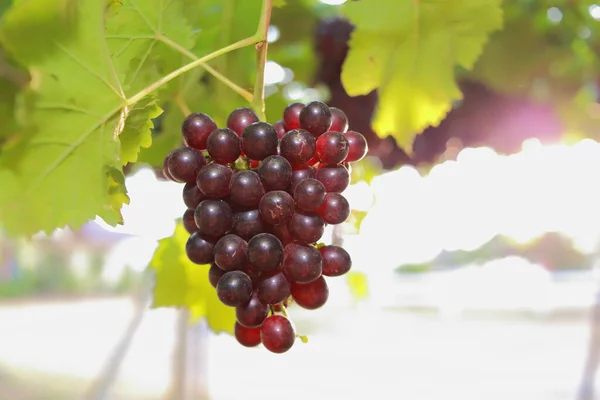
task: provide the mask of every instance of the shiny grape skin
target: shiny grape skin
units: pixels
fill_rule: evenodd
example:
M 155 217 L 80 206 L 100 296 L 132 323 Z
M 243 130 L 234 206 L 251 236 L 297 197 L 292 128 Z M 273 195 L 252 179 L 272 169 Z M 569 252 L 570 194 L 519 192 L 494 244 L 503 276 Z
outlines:
M 286 127 L 283 121 L 281 120 L 279 120 L 272 125 L 277 133 L 278 139 L 281 139 L 285 134 L 287 131 Z
M 261 341 L 265 348 L 270 351 L 278 354 L 287 352 L 294 344 L 296 337 L 295 328 L 289 319 L 280 315 L 272 315 L 266 319 L 260 329 L 260 335 Z
M 292 167 L 288 160 L 281 156 L 277 155 L 273 155 L 262 160 L 257 170 L 257 172 L 266 191 L 283 190 L 287 189 L 291 182 L 292 176 L 293 174 Z
M 254 236 L 265 231 L 267 227 L 266 223 L 261 219 L 259 210 L 257 209 L 237 212 L 233 215 L 233 225 L 232 232 L 246 240 L 250 240 Z
M 316 151 L 316 140 L 310 133 L 303 129 L 289 130 L 282 138 L 279 144 L 280 151 L 280 155 L 288 160 L 293 167 L 306 165 L 308 161 L 312 159 Z
M 291 243 L 285 246 L 282 267 L 283 272 L 290 282 L 295 283 L 310 283 L 320 277 L 322 273 L 322 260 L 321 253 L 315 247 L 303 244 Z
M 241 136 L 245 128 L 249 125 L 255 122 L 258 122 L 259 120 L 258 116 L 249 108 L 245 107 L 241 107 L 236 109 L 232 111 L 228 117 L 227 122 L 227 127 L 235 132 L 239 136 Z
M 321 135 L 316 142 L 316 153 L 320 161 L 325 164 L 338 164 L 345 160 L 349 151 L 349 144 L 345 135 L 341 132 L 329 131 Z
M 331 131 L 335 131 L 343 133 L 347 132 L 349 126 L 348 117 L 343 111 L 338 108 L 334 107 L 329 107 L 332 114 L 332 123 L 329 129 Z
M 198 231 L 191 234 L 186 243 L 186 253 L 190 261 L 200 265 L 205 264 L 212 263 L 214 259 L 214 243 L 210 239 L 203 237 L 201 233 Z
M 223 198 L 229 194 L 229 187 L 231 178 L 234 172 L 230 167 L 215 162 L 211 162 L 202 168 L 199 172 L 197 176 L 196 184 L 201 192 L 205 195 L 206 198 L 215 199 Z
M 234 326 L 234 334 L 237 341 L 242 345 L 246 347 L 255 347 L 261 344 L 261 331 L 259 327 L 255 328 L 247 328 L 236 322 Z
M 303 181 L 303 180 L 316 177 L 315 169 L 311 167 L 306 167 L 308 168 L 294 170 L 292 173 L 292 176 L 288 192 L 293 195 L 295 189 L 299 182 Z
M 233 307 L 244 304 L 249 303 L 252 293 L 252 283 L 250 277 L 245 273 L 241 271 L 228 271 L 218 281 L 216 289 L 218 298 L 224 304 Z
M 334 277 L 346 274 L 352 268 L 352 261 L 350 256 L 344 248 L 334 245 L 328 245 L 320 248 L 319 251 L 321 254 L 323 260 L 322 275 Z
M 312 101 L 314 102 L 307 103 L 300 113 L 299 118 L 301 128 L 311 133 L 315 138 L 319 136 L 330 129 L 332 122 L 332 114 L 329 108 L 325 103 L 318 101 Z
M 219 239 L 216 244 L 214 250 L 214 260 L 218 267 L 225 271 L 238 270 L 242 270 L 245 266 L 247 262 L 246 252 L 247 248 L 247 242 L 239 236 L 232 234 L 227 234 Z
M 256 285 L 256 291 L 261 301 L 264 303 L 273 305 L 284 301 L 291 293 L 291 284 L 282 272 L 276 271 L 268 274 L 260 279 Z
M 209 282 L 215 289 L 219 279 L 225 274 L 225 271 L 224 271 L 218 267 L 215 263 L 212 263 L 209 269 L 208 274 Z
M 300 128 L 300 122 L 299 117 L 301 112 L 304 107 L 304 103 L 295 102 L 287 105 L 283 112 L 283 121 L 286 131 Z
M 174 153 L 176 149 L 174 149 L 169 152 L 165 157 L 163 161 L 162 173 L 163 173 L 164 178 L 170 181 L 176 182 L 176 181 L 173 176 L 169 173 L 168 168 L 168 164 L 170 156 Z
M 368 151 L 368 146 L 367 142 L 365 138 L 361 133 L 354 131 L 349 131 L 344 134 L 349 144 L 349 151 L 347 156 L 345 160 L 347 162 L 354 162 L 362 160 L 366 155 Z
M 255 291 L 251 297 L 250 301 L 246 304 L 240 305 L 236 307 L 236 319 L 239 324 L 245 327 L 250 328 L 258 327 L 263 323 L 267 316 L 269 311 L 269 307 L 268 304 L 262 303 Z
M 200 150 L 206 150 L 206 144 L 208 136 L 216 129 L 218 128 L 214 120 L 208 115 L 201 113 L 194 113 L 187 116 L 183 121 L 181 130 L 183 135 L 184 141 L 187 146 Z
M 206 164 L 206 160 L 204 156 L 200 151 L 190 147 L 182 147 L 175 150 L 168 159 L 168 171 L 174 180 L 181 183 L 186 182 L 195 182 L 199 170 Z
M 265 193 L 265 190 L 259 176 L 256 172 L 248 170 L 242 170 L 234 173 L 230 181 L 229 192 L 232 201 L 241 206 L 253 208 L 258 206 L 261 199 Z
M 296 185 L 293 193 L 293 197 L 296 203 L 297 207 L 301 210 L 308 212 L 316 211 L 323 203 L 326 193 L 324 185 L 320 181 L 310 178 L 301 181 Z
M 233 213 L 231 207 L 225 202 L 221 200 L 213 200 L 209 199 L 201 202 L 195 210 L 195 221 L 200 233 L 213 237 L 219 237 L 223 235 L 232 228 L 233 220 Z
M 324 232 L 324 222 L 320 215 L 313 213 L 308 213 L 296 211 L 288 224 L 288 229 L 295 239 L 308 243 L 314 243 L 321 239 Z
M 247 258 L 252 267 L 258 271 L 268 271 L 276 269 L 279 267 L 283 258 L 283 246 L 280 240 L 275 235 L 268 233 L 261 233 L 249 239 L 247 249 Z
M 346 221 L 350 214 L 350 205 L 346 198 L 341 193 L 327 193 L 321 206 L 318 211 L 325 223 L 334 225 L 342 223 Z
M 350 180 L 350 175 L 348 170 L 344 167 L 340 165 L 324 165 L 317 170 L 316 175 L 316 179 L 323 183 L 327 192 L 336 192 L 341 193 L 349 186 Z
M 288 224 L 280 224 L 282 225 L 278 225 L 272 226 L 271 231 L 282 243 L 285 246 L 290 243 L 294 241 L 295 239 L 291 233 L 290 232 L 288 226 Z
M 295 208 L 294 200 L 290 194 L 284 191 L 279 190 L 277 191 L 270 191 L 263 196 L 259 204 L 259 209 L 262 219 L 269 224 L 273 225 L 277 225 L 285 223 L 290 219 L 294 212 Z
M 185 184 L 182 191 L 182 195 L 183 201 L 186 206 L 191 209 L 195 209 L 200 202 L 206 198 L 206 197 L 199 189 L 196 182 L 191 182 Z
M 221 128 L 212 132 L 207 139 L 207 150 L 213 161 L 222 164 L 226 164 L 235 162 L 241 154 L 240 143 L 240 138 L 234 131 L 228 128 Z
M 198 231 L 198 228 L 195 222 L 195 220 L 194 216 L 195 210 L 193 209 L 187 209 L 184 213 L 182 217 L 182 219 L 183 225 L 187 232 L 191 234 L 192 233 Z
M 291 286 L 291 292 L 295 302 L 301 307 L 306 309 L 313 310 L 322 307 L 327 302 L 329 294 L 329 289 L 325 279 L 322 275 L 316 280 L 307 284 L 303 284 L 293 283 Z
M 278 139 L 277 132 L 273 126 L 265 122 L 260 122 L 260 121 L 251 124 L 247 127 L 244 130 L 241 137 L 241 149 L 247 157 L 253 160 L 262 160 L 271 155 L 277 155 Z

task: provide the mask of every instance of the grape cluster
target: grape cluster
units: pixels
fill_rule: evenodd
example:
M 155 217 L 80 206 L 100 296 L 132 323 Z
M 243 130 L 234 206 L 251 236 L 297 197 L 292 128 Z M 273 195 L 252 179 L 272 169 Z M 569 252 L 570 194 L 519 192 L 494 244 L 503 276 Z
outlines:
M 209 279 L 223 303 L 236 309 L 235 337 L 243 346 L 252 347 L 261 344 L 271 352 L 282 353 L 291 348 L 297 336 L 285 309 L 292 301 L 305 309 L 316 309 L 324 305 L 330 294 L 325 278 L 343 275 L 351 268 L 351 258 L 343 248 L 335 245 L 317 245 L 327 224 L 341 224 L 350 214 L 349 202 L 341 193 L 348 187 L 350 180 L 350 163 L 362 159 L 367 153 L 367 142 L 361 134 L 348 129 L 348 120 L 343 111 L 317 101 L 306 104 L 292 103 L 285 108 L 282 119 L 273 124 L 261 121 L 250 108 L 238 108 L 229 115 L 226 127 L 220 128 L 209 115 L 194 112 L 183 121 L 182 130 L 185 145 L 170 152 L 164 160 L 163 173 L 167 179 L 186 184 L 183 188 L 183 201 L 188 208 L 183 215 L 183 223 L 190 235 L 186 245 L 187 257 L 196 264 L 210 264 Z

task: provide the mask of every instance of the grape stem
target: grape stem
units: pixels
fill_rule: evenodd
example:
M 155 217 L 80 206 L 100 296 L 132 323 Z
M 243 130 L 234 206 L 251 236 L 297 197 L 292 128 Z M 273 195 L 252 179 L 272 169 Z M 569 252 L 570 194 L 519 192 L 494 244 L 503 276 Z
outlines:
M 185 73 L 199 66 L 206 67 L 206 63 L 215 58 L 228 53 L 251 45 L 255 45 L 257 50 L 257 67 L 254 92 L 251 103 L 261 120 L 265 120 L 264 107 L 264 68 L 266 63 L 267 43 L 267 32 L 270 22 L 271 13 L 273 0 L 263 0 L 259 22 L 257 29 L 254 35 L 243 39 L 194 60 L 156 81 L 125 100 L 124 109 L 135 104 L 148 95 L 167 83 Z M 222 79 L 214 75 L 221 81 L 244 97 L 246 97 L 237 85 L 227 79 Z M 217 71 L 208 70 L 212 73 Z
M 267 34 L 270 22 L 273 0 L 263 0 L 261 11 L 261 15 L 259 20 L 259 24 L 255 36 L 260 37 L 260 41 L 256 45 L 257 54 L 256 69 L 256 73 L 253 99 L 251 103 L 260 120 L 264 121 L 266 120 L 265 111 L 264 92 L 265 94 L 264 79 L 264 73 L 266 62 L 268 45 Z

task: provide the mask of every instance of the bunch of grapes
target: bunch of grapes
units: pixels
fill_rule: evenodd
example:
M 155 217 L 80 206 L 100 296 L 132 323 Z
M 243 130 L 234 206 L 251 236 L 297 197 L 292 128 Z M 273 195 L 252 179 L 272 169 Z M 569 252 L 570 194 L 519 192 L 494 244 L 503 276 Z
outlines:
M 271 352 L 282 353 L 291 348 L 297 337 L 293 323 L 287 316 L 286 308 L 292 301 L 305 309 L 317 309 L 326 303 L 329 293 L 325 278 L 343 275 L 351 269 L 351 258 L 343 248 L 335 245 L 317 245 L 327 224 L 340 224 L 348 218 L 351 208 L 342 193 L 350 183 L 349 163 L 362 159 L 367 153 L 367 142 L 361 134 L 348 129 L 348 120 L 343 111 L 316 101 L 307 104 L 293 103 L 286 107 L 281 120 L 272 125 L 261 121 L 250 108 L 238 108 L 228 116 L 227 127 L 219 128 L 211 117 L 202 113 L 193 113 L 184 120 L 182 130 L 185 145 L 170 152 L 164 160 L 163 173 L 168 180 L 184 183 L 183 200 L 188 208 L 183 215 L 183 223 L 190 235 L 186 245 L 187 257 L 196 264 L 210 264 L 209 279 L 223 303 L 236 309 L 235 337 L 243 346 L 252 347 L 261 344 Z

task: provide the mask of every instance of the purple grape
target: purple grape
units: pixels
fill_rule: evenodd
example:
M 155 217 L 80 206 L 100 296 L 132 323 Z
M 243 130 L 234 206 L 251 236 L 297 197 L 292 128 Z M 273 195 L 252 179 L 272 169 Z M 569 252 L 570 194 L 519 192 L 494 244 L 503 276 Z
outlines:
M 265 194 L 262 198 L 259 204 L 259 209 L 262 219 L 266 222 L 272 225 L 278 225 L 286 222 L 290 219 L 294 212 L 294 200 L 290 194 L 284 191 L 272 191 Z
M 239 236 L 232 234 L 227 234 L 219 239 L 216 244 L 214 250 L 214 258 L 216 265 L 224 271 L 237 270 L 242 270 L 245 266 L 247 262 L 246 252 L 247 248 L 247 242 Z
M 339 246 L 331 245 L 320 247 L 319 251 L 321 254 L 323 262 L 322 275 L 334 277 L 343 275 L 351 269 L 352 265 L 352 261 L 350 256 L 346 250 Z
M 226 272 L 221 269 L 213 262 L 210 267 L 209 270 L 208 275 L 210 284 L 215 288 L 219 280 L 225 273 Z
M 277 155 L 273 155 L 264 159 L 260 164 L 257 170 L 257 172 L 266 191 L 283 190 L 287 189 L 291 182 L 293 172 L 292 167 L 288 160 L 281 156 Z
M 268 304 L 262 303 L 256 292 L 252 294 L 252 295 L 248 303 L 236 307 L 236 321 L 244 327 L 251 328 L 259 327 L 263 323 L 267 316 L 269 311 L 269 307 Z
M 310 243 L 315 243 L 321 238 L 324 232 L 324 227 L 325 225 L 323 220 L 317 213 L 307 213 L 296 211 L 288 224 L 288 228 L 293 237 L 303 242 Z
M 306 309 L 313 310 L 322 307 L 328 299 L 329 293 L 329 289 L 325 279 L 322 275 L 316 280 L 307 284 L 292 283 L 291 288 L 291 293 L 296 303 L 300 306 Z
M 283 256 L 283 246 L 280 240 L 275 236 L 269 233 L 261 233 L 249 239 L 247 249 L 247 259 L 253 268 L 258 271 L 268 271 L 276 269 L 280 266 Z
M 318 211 L 318 212 L 326 223 L 334 225 L 342 223 L 347 220 L 350 214 L 350 206 L 348 201 L 342 194 L 333 192 L 335 193 L 327 193 L 321 206 Z
M 343 111 L 338 108 L 334 107 L 329 107 L 332 114 L 332 120 L 331 127 L 328 129 L 331 131 L 335 131 L 344 133 L 348 131 L 349 126 L 348 117 Z
M 197 264 L 208 264 L 213 262 L 214 258 L 214 244 L 212 240 L 204 236 L 198 231 L 191 234 L 186 243 L 186 253 L 190 261 L 191 261 Z
M 229 230 L 231 229 L 233 222 L 233 213 L 231 207 L 225 202 L 221 200 L 212 200 L 208 199 L 201 202 L 195 210 L 195 214 L 194 215 L 196 224 L 203 235 L 214 237 L 219 237 L 225 234 Z
M 197 175 L 196 185 L 206 198 L 217 199 L 225 197 L 229 194 L 229 187 L 231 178 L 233 175 L 233 171 L 230 167 L 215 162 L 211 162 L 202 168 Z
M 292 103 L 286 106 L 283 113 L 283 120 L 286 131 L 300 128 L 300 122 L 299 117 L 301 112 L 304 107 L 304 103 L 295 102 L 297 103 Z
M 304 166 L 312 159 L 315 154 L 316 148 L 316 142 L 314 137 L 304 129 L 289 130 L 282 138 L 279 145 L 280 149 L 280 155 L 288 160 L 293 167 Z
M 184 120 L 181 128 L 184 140 L 187 146 L 200 150 L 206 150 L 207 137 L 216 129 L 218 128 L 213 119 L 208 115 L 201 113 L 193 113 L 186 117 Z
M 189 182 L 184 185 L 182 192 L 182 196 L 184 203 L 187 207 L 191 209 L 195 209 L 200 202 L 206 198 L 206 197 L 199 189 L 196 182 Z
M 320 161 L 325 164 L 337 164 L 342 162 L 347 157 L 349 150 L 349 144 L 346 138 L 341 132 L 330 131 L 320 135 L 316 142 L 316 153 Z
M 285 246 L 282 266 L 282 270 L 290 282 L 303 283 L 309 283 L 320 277 L 322 273 L 322 258 L 320 252 L 315 247 L 307 245 L 295 243 L 291 243 Z
M 170 156 L 168 160 L 168 170 L 173 179 L 178 182 L 195 182 L 199 170 L 206 164 L 206 160 L 203 154 L 199 151 L 190 147 L 183 147 L 175 150 Z
M 263 232 L 267 229 L 267 226 L 261 218 L 260 213 L 258 209 L 236 212 L 233 217 L 233 225 L 232 232 L 246 240 L 249 240 L 256 235 Z
M 235 132 L 239 136 L 241 136 L 245 128 L 251 124 L 260 121 L 258 117 L 251 108 L 243 107 L 242 108 L 238 108 L 232 111 L 228 117 L 227 122 L 227 127 Z
M 273 272 L 268 274 L 259 281 L 256 286 L 256 291 L 261 301 L 267 304 L 276 304 L 285 300 L 291 293 L 291 287 L 290 283 L 282 272 L 278 271 Z
M 194 209 L 187 209 L 184 213 L 182 219 L 183 225 L 187 232 L 191 234 L 192 233 L 198 231 L 198 228 L 195 222 L 195 220 L 194 216 L 195 212 Z
M 262 160 L 271 155 L 277 155 L 278 138 L 277 133 L 271 124 L 259 121 L 251 124 L 244 129 L 241 138 L 241 149 L 247 157 L 253 160 Z
M 301 128 L 311 133 L 315 137 L 319 136 L 330 129 L 332 122 L 332 114 L 329 108 L 325 103 L 318 101 L 314 101 L 305 105 L 299 115 L 300 127 Z
M 309 178 L 299 182 L 294 189 L 293 196 L 297 206 L 300 210 L 309 212 L 316 211 L 322 204 L 325 198 L 326 193 L 324 185 L 318 180 Z
M 242 170 L 234 173 L 230 181 L 229 191 L 230 193 L 230 199 L 237 204 L 244 207 L 250 207 L 252 208 L 257 207 L 262 197 L 265 193 L 265 190 L 262 184 L 259 176 L 256 172 L 248 170 Z
M 218 281 L 216 289 L 218 298 L 226 305 L 234 307 L 240 305 L 249 303 L 252 293 L 252 283 L 250 277 L 242 271 L 228 271 Z
M 235 162 L 241 154 L 240 145 L 240 138 L 234 131 L 228 128 L 221 128 L 213 131 L 209 136 L 207 140 L 207 150 L 213 161 L 222 164 L 226 164 Z
M 341 193 L 349 186 L 350 180 L 350 175 L 348 170 L 344 167 L 340 165 L 324 165 L 317 170 L 316 175 L 316 179 L 323 183 L 327 192 L 336 192 Z

